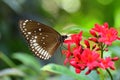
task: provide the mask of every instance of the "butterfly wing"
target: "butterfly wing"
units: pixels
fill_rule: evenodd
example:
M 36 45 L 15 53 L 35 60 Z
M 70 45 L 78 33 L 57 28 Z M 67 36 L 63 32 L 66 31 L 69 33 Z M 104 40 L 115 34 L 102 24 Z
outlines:
M 45 60 L 51 58 L 52 54 L 53 55 L 55 51 L 59 46 L 61 42 L 60 40 L 61 36 L 59 33 L 50 27 L 35 21 L 31 20 L 20 20 L 19 25 L 20 25 L 20 29 L 28 43 L 30 48 L 34 54 L 40 58 L 41 59 Z

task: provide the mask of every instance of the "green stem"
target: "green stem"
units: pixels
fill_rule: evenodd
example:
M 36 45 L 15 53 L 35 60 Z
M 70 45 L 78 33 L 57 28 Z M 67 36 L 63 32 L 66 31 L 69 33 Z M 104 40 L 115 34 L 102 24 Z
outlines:
M 107 68 L 106 70 L 108 73 L 111 79 L 112 80 L 113 80 L 113 78 L 111 73 Z
M 104 46 L 101 42 L 100 46 L 101 44 L 100 48 L 101 46 L 101 58 L 103 58 L 103 50 Z
M 103 54 L 104 48 L 105 45 L 101 43 L 100 45 L 101 49 L 101 58 L 103 58 Z M 108 73 L 111 79 L 112 80 L 113 80 L 113 78 L 111 73 L 107 68 L 106 70 Z
M 16 66 L 12 60 L 7 57 L 4 53 L 0 52 L 0 58 L 7 64 L 11 67 L 15 67 Z

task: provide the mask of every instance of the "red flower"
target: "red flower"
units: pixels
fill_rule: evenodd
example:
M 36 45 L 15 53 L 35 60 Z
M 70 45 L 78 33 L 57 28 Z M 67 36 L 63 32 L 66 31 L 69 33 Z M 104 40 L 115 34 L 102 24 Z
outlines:
M 70 60 L 70 64 L 76 69 L 78 70 L 78 68 L 80 72 L 86 68 L 86 64 L 81 61 L 81 58 L 75 57 Z M 77 71 L 76 73 L 78 73 Z M 79 57 L 80 57 L 80 56 L 79 55 Z
M 101 37 L 99 38 L 99 42 L 102 42 L 108 45 L 111 45 L 113 41 L 117 40 L 118 35 L 117 37 L 118 33 L 114 28 L 110 28 L 109 30 L 104 30 L 106 31 L 101 32 Z
M 98 66 L 98 64 L 97 60 L 98 60 L 100 55 L 94 51 L 91 51 L 91 50 L 87 48 L 88 49 L 84 49 L 83 53 L 81 55 L 81 59 L 87 66 L 87 67 L 91 70 Z
M 82 47 L 80 46 L 76 47 L 75 47 L 73 51 L 73 55 L 74 57 L 78 57 L 79 58 L 82 52 Z
M 115 70 L 114 63 L 110 57 L 108 57 L 104 59 L 100 59 L 100 65 L 99 66 L 104 69 L 110 68 L 114 70 L 114 68 Z
M 82 40 L 82 30 L 79 34 L 75 34 L 71 35 L 71 38 L 74 43 L 78 46 L 80 45 L 80 41 Z
M 75 43 L 78 47 L 80 44 L 81 39 L 82 41 L 82 30 L 79 34 L 75 34 L 71 35 L 70 39 L 67 39 L 63 41 L 65 42 L 63 43 L 68 44 L 68 48 L 70 48 L 70 45 Z
M 116 31 L 114 28 L 109 28 L 111 29 L 107 28 L 110 26 L 106 23 L 103 23 L 105 24 L 101 26 L 97 24 L 96 23 L 94 28 L 91 29 L 93 30 L 89 30 L 93 32 L 91 34 L 93 35 L 94 30 L 97 34 L 98 33 L 99 36 L 98 41 L 101 42 L 102 42 L 107 45 L 111 45 L 113 41 L 117 40 L 118 38 L 119 40 L 118 35 L 117 29 Z M 95 33 L 94 34 L 95 36 Z
M 101 26 L 99 24 L 95 24 L 95 27 L 91 29 L 97 32 L 99 33 L 97 34 L 101 34 L 101 32 L 105 31 L 103 30 L 108 30 L 108 24 L 107 23 L 103 23 L 105 24 Z
M 108 30 L 108 24 L 107 23 L 103 23 L 105 24 L 101 26 L 99 24 L 95 24 L 95 27 L 91 29 L 94 31 L 98 32 L 99 36 L 101 33 L 102 32 L 105 30 Z

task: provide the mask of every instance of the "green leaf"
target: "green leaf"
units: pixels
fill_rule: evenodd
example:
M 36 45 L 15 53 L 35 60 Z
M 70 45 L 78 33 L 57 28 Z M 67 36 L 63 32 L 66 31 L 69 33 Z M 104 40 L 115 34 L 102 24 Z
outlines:
M 86 75 L 90 78 L 88 79 L 95 80 L 100 80 L 100 78 L 96 71 L 94 70 L 88 75 Z
M 9 65 L 7 66 L 14 67 L 16 66 L 12 60 L 6 55 L 4 53 L 0 52 L 0 59 L 2 60 L 7 64 Z
M 44 71 L 48 71 L 59 74 L 66 75 L 70 76 L 78 80 L 89 80 L 87 79 L 91 80 L 86 76 L 84 75 L 80 75 L 79 73 L 79 75 L 71 71 L 67 68 L 63 66 L 54 64 L 49 64 L 40 69 Z
M 21 71 L 19 69 L 13 68 L 9 68 L 7 69 L 1 70 L 0 73 L 0 77 L 3 76 L 10 76 L 8 75 L 17 76 L 24 76 L 25 74 Z
M 14 58 L 20 61 L 25 65 L 28 65 L 33 67 L 38 70 L 40 70 L 40 64 L 35 58 L 35 57 L 25 53 L 14 53 L 13 55 L 13 59 Z
M 85 74 L 88 70 L 88 68 L 84 69 L 86 70 L 81 71 L 80 75 L 84 75 L 90 78 L 88 79 L 91 80 L 100 80 L 99 77 L 99 76 L 95 70 L 91 71 L 90 74 L 86 75 Z M 73 72 L 75 72 L 74 69 L 74 67 L 70 66 L 70 70 Z

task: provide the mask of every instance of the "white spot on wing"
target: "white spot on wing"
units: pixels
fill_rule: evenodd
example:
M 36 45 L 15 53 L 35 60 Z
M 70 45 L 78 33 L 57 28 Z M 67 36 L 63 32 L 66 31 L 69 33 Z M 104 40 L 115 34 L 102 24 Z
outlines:
M 38 56 L 39 56 L 39 54 L 35 54 Z
M 31 34 L 31 32 L 28 32 L 28 34 Z
M 48 52 L 46 50 L 45 54 L 46 52 L 46 58 L 48 56 Z
M 34 37 L 37 38 L 37 36 Z
M 41 48 L 39 52 L 40 54 L 43 49 Z
M 26 24 L 26 22 L 24 22 L 23 25 L 24 27 Z
M 34 38 L 33 43 L 36 43 L 36 39 L 35 40 Z
M 39 32 L 40 31 L 43 29 L 39 28 Z
M 37 52 L 34 53 L 37 54 Z
M 24 30 L 27 31 L 26 27 Z
M 47 37 L 48 37 L 48 35 L 44 35 Z
M 28 35 L 24 35 L 27 37 L 28 37 Z
M 39 57 L 42 58 L 41 54 Z
M 32 51 L 35 51 L 33 48 Z
M 45 37 L 42 37 L 42 39 L 45 39 Z
M 36 46 L 35 49 L 37 50 L 39 47 L 40 46 Z
M 46 50 L 42 50 L 41 54 L 44 55 L 44 51 Z
M 42 33 L 39 34 L 42 35 Z
M 22 27 L 25 28 L 25 26 Z
M 39 44 L 35 43 L 34 42 L 33 46 L 37 46 Z
M 25 20 L 25 24 L 26 23 L 30 20 Z
M 46 52 L 44 52 L 43 56 L 47 55 L 46 54 Z
M 36 50 L 39 52 L 41 48 L 40 47 Z

